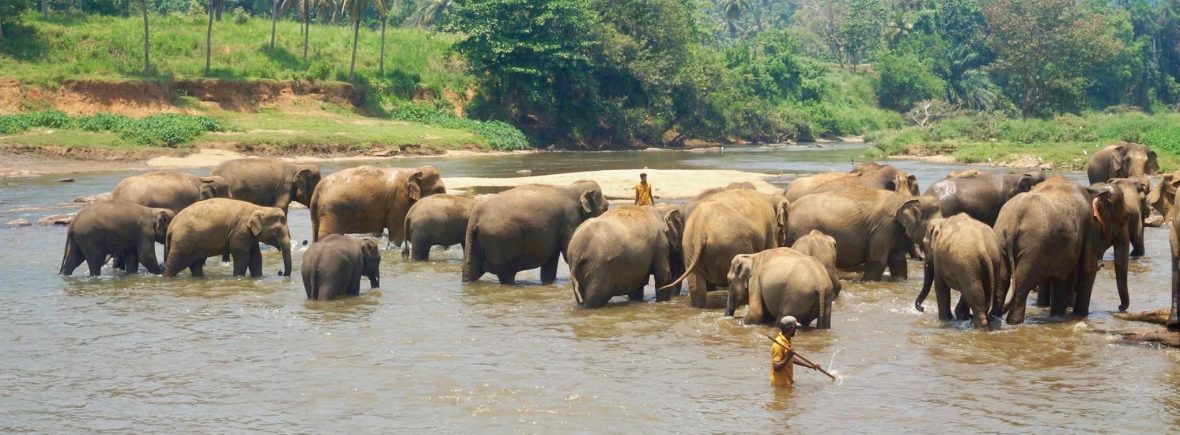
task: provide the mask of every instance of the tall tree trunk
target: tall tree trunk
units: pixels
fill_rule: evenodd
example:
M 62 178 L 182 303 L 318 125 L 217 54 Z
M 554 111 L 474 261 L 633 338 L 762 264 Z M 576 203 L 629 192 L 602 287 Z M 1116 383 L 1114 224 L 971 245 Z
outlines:
M 0 20 L 0 40 L 3 40 L 4 38 L 4 33 L 2 25 L 2 20 Z
M 352 54 L 349 74 L 348 79 L 349 82 L 353 82 L 354 78 L 355 64 L 356 59 L 357 47 L 359 36 L 359 24 L 360 22 L 359 17 L 354 17 L 354 34 L 352 50 Z
M 379 71 L 381 75 L 384 75 L 384 68 L 385 46 L 386 25 L 387 21 L 386 17 L 383 17 L 382 22 L 381 31 L 380 52 Z
M 213 3 L 211 0 L 210 5 L 210 11 L 208 15 L 208 23 L 206 39 L 206 49 L 205 76 L 209 76 L 211 67 L 211 39 L 214 17 Z
M 48 18 L 49 13 L 49 9 L 48 0 L 41 0 L 41 8 L 42 17 L 44 18 Z
M 277 26 L 277 22 L 279 10 L 279 0 L 272 0 L 273 5 L 272 12 L 272 25 L 270 43 L 270 49 L 273 53 L 275 46 L 275 35 Z
M 304 8 L 305 12 L 304 17 L 304 26 L 305 28 L 303 36 L 304 37 L 303 46 L 303 60 L 306 61 L 308 52 L 308 36 L 310 29 L 310 23 L 311 9 L 310 0 L 304 0 Z
M 147 77 L 150 73 L 149 42 L 149 18 L 146 0 L 140 0 L 140 3 L 142 11 L 144 31 L 144 69 L 143 73 Z
M 219 3 L 215 9 L 215 20 L 219 23 L 222 19 L 222 14 L 224 10 L 225 2 L 223 1 Z

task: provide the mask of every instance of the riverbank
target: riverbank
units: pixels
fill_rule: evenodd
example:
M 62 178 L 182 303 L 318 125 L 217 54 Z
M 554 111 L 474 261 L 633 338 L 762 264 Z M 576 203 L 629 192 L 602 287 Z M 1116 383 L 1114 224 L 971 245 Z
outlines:
M 599 184 L 605 197 L 610 200 L 632 200 L 635 196 L 634 188 L 638 181 L 640 173 L 646 173 L 651 183 L 654 195 L 658 201 L 691 199 L 704 190 L 719 187 L 723 187 L 732 183 L 750 183 L 759 191 L 769 194 L 777 194 L 783 191 L 768 182 L 775 175 L 732 170 L 706 170 L 702 169 L 680 170 L 626 169 L 573 172 L 549 175 L 503 178 L 471 177 L 444 177 L 448 191 L 468 192 L 480 188 L 509 188 L 528 184 L 568 185 L 580 180 L 593 180 Z
M 875 144 L 875 153 L 882 157 L 915 159 L 935 163 L 985 164 L 1023 168 L 1036 167 L 1050 167 L 1063 170 L 1079 170 L 1084 168 L 1092 152 L 1109 144 L 1120 141 L 1143 143 L 1157 151 L 1162 172 L 1180 167 L 1180 114 L 1172 113 L 1150 115 L 1139 112 L 1120 113 L 1091 113 L 1083 116 L 1065 115 L 1046 120 L 1038 119 L 1023 120 L 988 114 L 979 114 L 948 119 L 926 128 L 913 126 L 901 129 L 877 131 L 866 136 L 866 140 Z

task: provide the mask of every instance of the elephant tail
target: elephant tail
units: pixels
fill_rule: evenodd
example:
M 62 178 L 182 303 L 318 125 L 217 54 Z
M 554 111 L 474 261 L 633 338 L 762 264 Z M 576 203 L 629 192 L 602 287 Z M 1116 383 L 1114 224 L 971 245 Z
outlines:
M 701 241 L 695 248 L 691 263 L 686 267 L 684 273 L 674 281 L 660 288 L 659 290 L 667 290 L 679 286 L 696 268 L 700 258 L 703 256 L 707 241 L 707 237 L 702 237 Z
M 312 226 L 312 242 L 318 242 L 319 238 L 319 219 L 318 212 L 319 208 L 318 203 L 318 188 L 317 191 L 313 193 L 309 206 L 308 204 Z
M 578 280 L 578 271 L 582 265 L 582 261 L 579 260 L 570 265 L 570 278 L 572 285 L 572 289 L 576 302 L 579 306 L 584 305 L 584 298 L 583 298 L 581 285 Z
M 408 214 L 404 220 L 403 232 L 405 239 L 402 245 L 403 247 L 401 254 L 403 259 L 409 258 L 410 254 L 410 244 L 412 239 L 411 234 L 411 225 L 412 227 L 411 219 Z
M 67 231 L 67 236 L 65 246 L 61 263 L 59 267 L 59 275 L 65 275 L 69 272 L 65 270 L 69 258 L 75 254 L 74 252 L 77 248 L 73 241 L 73 230 Z

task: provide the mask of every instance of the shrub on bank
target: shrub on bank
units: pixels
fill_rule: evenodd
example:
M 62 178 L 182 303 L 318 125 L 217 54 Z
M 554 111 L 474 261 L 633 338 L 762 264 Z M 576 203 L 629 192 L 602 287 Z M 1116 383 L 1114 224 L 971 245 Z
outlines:
M 526 136 L 516 127 L 501 121 L 482 121 L 458 117 L 453 114 L 434 107 L 428 104 L 416 103 L 399 105 L 389 112 L 391 118 L 396 120 L 416 122 L 441 127 L 473 131 L 488 142 L 494 149 L 505 151 L 526 149 L 529 145 Z
M 193 140 L 202 133 L 214 131 L 225 131 L 225 126 L 219 121 L 210 117 L 168 113 L 153 115 L 138 119 L 106 113 L 87 116 L 70 116 L 58 111 L 41 111 L 9 115 L 0 115 L 0 134 L 11 134 L 23 132 L 31 128 L 77 129 L 92 132 L 108 131 L 118 133 L 123 138 L 138 145 L 176 147 Z

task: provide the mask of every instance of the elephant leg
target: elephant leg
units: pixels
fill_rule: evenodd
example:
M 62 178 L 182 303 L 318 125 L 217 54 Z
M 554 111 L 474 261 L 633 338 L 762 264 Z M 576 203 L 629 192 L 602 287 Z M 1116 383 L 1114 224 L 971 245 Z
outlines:
M 966 320 L 971 318 L 971 305 L 967 301 L 967 295 L 961 294 L 959 301 L 955 308 L 954 313 L 956 320 Z
M 542 284 L 553 284 L 556 278 L 559 260 L 559 254 L 554 254 L 546 263 L 541 266 L 540 275 Z
M 262 277 L 262 257 L 260 248 L 257 243 L 250 250 L 248 266 L 251 277 Z
M 112 267 L 117 270 L 126 270 L 127 266 L 127 261 L 124 255 L 120 254 L 113 255 L 113 262 Z
M 231 261 L 231 256 L 229 253 L 226 253 L 222 254 L 221 260 L 223 263 L 227 263 Z
M 231 252 L 231 254 L 233 265 L 233 276 L 245 276 L 251 259 L 251 250 L 236 250 Z
M 1142 220 L 1139 220 L 1138 223 L 1132 223 L 1130 228 L 1132 249 L 1129 256 L 1136 257 L 1140 257 L 1145 255 L 1145 246 Z
M 644 287 L 640 287 L 637 289 L 632 291 L 627 295 L 630 301 L 644 301 Z
M 194 277 L 204 277 L 203 268 L 205 264 L 205 259 L 201 258 L 193 261 L 189 267 L 191 275 Z
M 138 251 L 139 263 L 147 269 L 149 273 L 156 274 L 160 274 L 161 272 L 159 263 L 155 255 L 155 243 L 150 239 L 145 239 L 139 244 Z
M 867 281 L 880 281 L 883 277 L 886 267 L 883 263 L 872 261 L 870 261 L 865 264 L 862 276 L 862 280 Z
M 516 273 L 512 272 L 507 272 L 498 274 L 497 275 L 500 285 L 515 285 L 515 277 Z
M 939 318 L 942 321 L 950 321 L 953 319 L 950 305 L 951 301 L 950 287 L 943 278 L 936 275 L 935 278 L 934 285 Z
M 903 250 L 895 250 L 890 252 L 888 259 L 888 267 L 890 274 L 893 279 L 899 279 L 904 280 L 908 279 L 908 267 L 907 258 L 908 252 Z
M 1014 274 L 1015 278 L 1013 286 L 1013 294 L 1007 316 L 1007 324 L 1014 325 L 1023 323 L 1028 301 L 1027 301 L 1029 292 L 1038 286 L 1039 283 L 1029 277 L 1032 273 L 1027 263 L 1022 263 L 1017 266 Z
M 67 251 L 64 257 L 60 274 L 67 276 L 71 275 L 73 271 L 85 261 L 85 259 L 79 247 L 72 242 L 72 240 L 67 243 Z
M 123 254 L 126 261 L 126 265 L 125 269 L 126 274 L 134 274 L 138 273 L 140 259 L 136 251 L 130 251 Z
M 1066 308 L 1072 288 L 1073 279 L 1060 280 L 1062 281 L 1054 280 L 1048 286 L 1050 316 L 1064 316 L 1066 313 Z
M 707 304 L 707 291 L 709 285 L 702 274 L 694 272 L 689 279 L 690 281 L 690 295 L 692 306 L 696 308 L 705 308 Z
M 90 276 L 100 276 L 102 267 L 105 262 L 105 256 L 99 255 L 92 255 L 85 258 L 89 271 Z
M 1051 289 L 1044 286 L 1041 286 L 1036 289 L 1037 294 L 1037 298 L 1035 302 L 1035 305 L 1042 308 L 1050 306 L 1051 300 Z
M 428 261 L 429 257 L 430 249 L 432 245 L 431 241 L 430 241 L 425 238 L 417 238 L 410 243 L 412 259 L 415 261 Z

